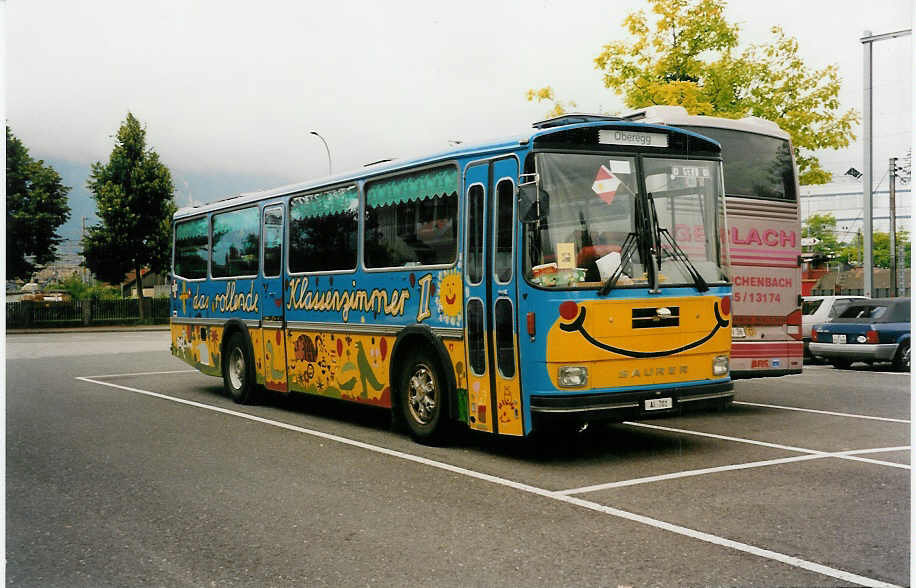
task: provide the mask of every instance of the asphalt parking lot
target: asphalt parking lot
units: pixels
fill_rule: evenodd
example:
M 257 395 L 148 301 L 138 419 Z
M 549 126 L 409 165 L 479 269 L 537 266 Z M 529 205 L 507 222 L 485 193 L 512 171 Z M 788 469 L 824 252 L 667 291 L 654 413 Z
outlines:
M 515 440 L 463 433 L 446 447 L 424 447 L 391 430 L 384 412 L 306 398 L 241 408 L 222 396 L 220 380 L 202 376 L 167 354 L 167 333 L 7 336 L 7 584 L 28 586 L 173 585 L 672 585 L 910 585 L 910 375 L 863 368 L 843 371 L 827 366 L 807 366 L 803 375 L 738 382 L 737 402 L 729 409 L 592 428 L 580 435 Z

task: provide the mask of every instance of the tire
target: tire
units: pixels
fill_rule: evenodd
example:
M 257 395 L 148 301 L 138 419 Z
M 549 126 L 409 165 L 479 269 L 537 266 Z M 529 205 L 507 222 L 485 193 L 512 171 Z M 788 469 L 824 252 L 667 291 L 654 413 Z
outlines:
M 894 358 L 893 363 L 895 370 L 900 371 L 910 371 L 910 344 L 907 342 L 901 344 Z
M 445 440 L 448 426 L 447 384 L 438 363 L 429 351 L 418 349 L 411 354 L 402 371 L 398 383 L 398 403 L 402 422 L 407 426 L 410 436 L 416 441 L 426 444 L 438 444 Z
M 719 401 L 715 408 L 716 412 L 721 412 L 730 410 L 734 405 L 734 395 L 723 399 Z
M 852 363 L 848 359 L 838 358 L 832 358 L 828 360 L 835 368 L 840 369 L 848 369 Z
M 250 404 L 255 402 L 259 396 L 255 382 L 252 355 L 246 340 L 241 333 L 235 332 L 229 339 L 224 350 L 222 368 L 224 387 L 227 395 L 231 397 L 234 402 L 241 404 Z

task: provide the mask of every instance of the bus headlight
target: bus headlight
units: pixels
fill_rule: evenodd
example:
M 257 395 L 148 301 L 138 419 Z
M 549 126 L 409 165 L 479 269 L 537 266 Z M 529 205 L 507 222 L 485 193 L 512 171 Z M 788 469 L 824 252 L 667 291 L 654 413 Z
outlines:
M 720 376 L 729 374 L 729 357 L 725 355 L 719 355 L 714 358 L 713 363 L 713 375 Z
M 588 371 L 586 367 L 578 366 L 561 366 L 558 370 L 558 385 L 561 387 L 581 387 L 587 385 L 588 375 Z

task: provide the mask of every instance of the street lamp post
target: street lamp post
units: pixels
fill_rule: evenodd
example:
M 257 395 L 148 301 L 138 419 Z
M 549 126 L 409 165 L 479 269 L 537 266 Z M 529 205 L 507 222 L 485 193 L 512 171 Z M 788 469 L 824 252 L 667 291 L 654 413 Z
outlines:
M 328 176 L 332 175 L 331 159 L 331 155 L 329 147 L 325 139 L 317 132 L 313 130 L 314 131 L 310 131 L 310 135 L 314 135 L 320 139 L 325 146 L 328 158 Z

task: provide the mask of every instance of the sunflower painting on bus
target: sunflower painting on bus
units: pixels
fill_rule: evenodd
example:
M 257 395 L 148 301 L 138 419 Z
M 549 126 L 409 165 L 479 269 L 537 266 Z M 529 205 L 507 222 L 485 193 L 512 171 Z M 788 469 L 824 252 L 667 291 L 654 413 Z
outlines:
M 457 269 L 439 271 L 438 280 L 438 288 L 437 307 L 441 320 L 451 325 L 459 326 L 463 307 L 463 295 L 461 273 Z

